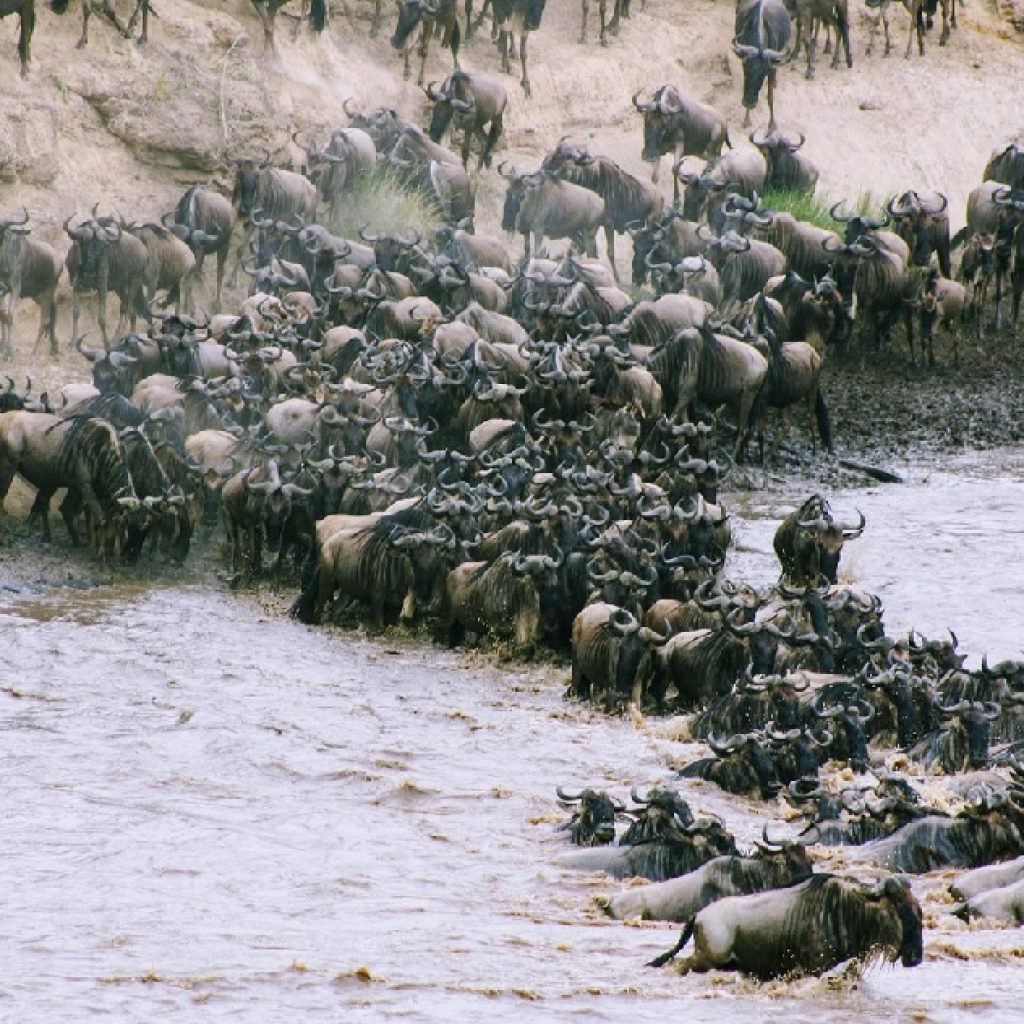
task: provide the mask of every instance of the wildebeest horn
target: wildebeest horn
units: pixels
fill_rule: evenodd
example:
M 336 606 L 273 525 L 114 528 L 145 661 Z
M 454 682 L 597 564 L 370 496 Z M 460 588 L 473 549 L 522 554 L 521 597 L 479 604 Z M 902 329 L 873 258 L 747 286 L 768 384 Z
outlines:
M 567 803 L 571 803 L 579 801 L 582 797 L 582 792 L 574 796 L 566 793 L 561 786 L 556 786 L 555 789 L 557 795 L 560 800 Z
M 637 805 L 646 805 L 650 800 L 642 798 L 639 794 L 638 788 L 635 785 L 630 788 L 630 797 Z
M 842 207 L 843 203 L 844 202 L 840 201 L 831 206 L 829 213 L 833 220 L 842 223 L 849 223 L 854 219 L 853 215 L 845 216 L 836 212 Z

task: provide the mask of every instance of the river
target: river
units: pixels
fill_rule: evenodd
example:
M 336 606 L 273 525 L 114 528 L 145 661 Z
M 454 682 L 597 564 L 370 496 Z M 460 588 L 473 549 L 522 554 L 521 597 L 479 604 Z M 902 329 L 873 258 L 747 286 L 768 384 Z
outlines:
M 156 584 L 137 579 L 106 586 L 0 598 L 0 718 L 5 756 L 0 1019 L 23 1022 L 194 1020 L 311 1021 L 664 1021 L 670 1014 L 692 1022 L 1019 1021 L 1024 990 L 1024 946 L 1016 930 L 969 930 L 943 912 L 940 877 L 915 883 L 926 899 L 926 958 L 917 970 L 874 966 L 859 980 L 833 976 L 764 986 L 728 974 L 686 978 L 641 966 L 675 940 L 672 925 L 627 926 L 607 920 L 592 899 L 619 884 L 558 868 L 554 785 L 598 784 L 624 797 L 632 783 L 662 782 L 697 749 L 674 740 L 672 722 L 611 719 L 564 701 L 565 668 L 500 664 L 484 656 L 439 650 L 415 639 L 302 627 L 246 596 L 192 583 Z M 1018 560 L 1024 550 L 1024 456 L 999 454 L 955 461 L 905 485 L 829 495 L 838 513 L 863 509 L 869 525 L 843 561 L 853 580 L 883 595 L 890 633 L 916 626 L 932 636 L 952 625 L 971 656 L 1019 657 L 1024 635 L 1024 604 Z M 737 548 L 729 574 L 767 583 L 776 573 L 770 538 L 786 500 L 760 492 L 735 498 Z M 695 808 L 720 813 L 743 841 L 783 809 L 725 796 L 700 782 L 681 786 Z

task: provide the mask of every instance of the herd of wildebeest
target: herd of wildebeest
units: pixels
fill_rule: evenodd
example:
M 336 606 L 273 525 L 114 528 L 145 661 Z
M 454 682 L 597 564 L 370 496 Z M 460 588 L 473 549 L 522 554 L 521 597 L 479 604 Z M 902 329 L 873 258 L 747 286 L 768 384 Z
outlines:
M 55 289 L 65 266 L 73 289 L 73 344 L 91 364 L 92 382 L 38 395 L 7 376 L 0 388 L 0 499 L 18 475 L 37 489 L 31 515 L 49 540 L 49 500 L 66 488 L 60 511 L 74 544 L 82 531 L 96 557 L 136 561 L 149 550 L 182 563 L 197 529 L 222 527 L 233 580 L 299 582 L 291 614 L 306 624 L 363 617 L 375 629 L 417 624 L 448 645 L 489 639 L 526 658 L 544 650 L 571 656 L 570 698 L 607 709 L 691 715 L 690 733 L 711 751 L 678 773 L 754 799 L 789 801 L 805 820 L 798 833 L 742 854 L 722 819 L 695 816 L 679 788 L 632 791 L 633 807 L 593 788 L 557 796 L 573 808 L 563 865 L 651 880 L 607 900 L 612 917 L 681 921 L 684 932 L 661 965 L 694 939 L 688 969 L 737 968 L 759 976 L 822 971 L 848 958 L 876 954 L 913 966 L 923 959 L 921 908 L 904 876 L 940 868 L 976 868 L 955 881 L 959 916 L 1024 920 L 1024 662 L 966 668 L 955 637 L 889 636 L 878 596 L 838 580 L 842 546 L 865 530 L 864 517 L 838 518 L 823 495 L 808 497 L 777 529 L 780 583 L 758 590 L 725 574 L 732 525 L 718 489 L 764 429 L 770 409 L 784 413 L 804 401 L 819 441 L 831 451 L 833 431 L 819 378 L 824 354 L 849 348 L 860 326 L 862 358 L 903 318 L 909 342 L 917 320 L 930 360 L 935 325 L 971 314 L 981 329 L 991 280 L 999 320 L 1005 290 L 1016 323 L 1024 280 L 1024 149 L 998 148 L 968 203 L 968 226 L 951 239 L 945 196 L 911 187 L 874 218 L 835 206 L 836 232 L 763 207 L 765 188 L 812 192 L 818 176 L 796 138 L 771 130 L 731 149 L 725 119 L 669 84 L 632 97 L 644 121 L 643 158 L 674 157 L 674 197 L 563 138 L 531 174 L 498 165 L 508 181 L 502 227 L 526 237 L 524 255 L 474 228 L 474 182 L 465 167 L 475 146 L 485 168 L 499 139 L 507 95 L 497 79 L 458 71 L 425 89 L 433 107 L 428 133 L 386 108 L 367 113 L 345 104 L 350 124 L 321 139 L 292 135 L 303 162 L 286 170 L 266 156 L 237 158 L 232 196 L 198 184 L 153 222 L 99 213 L 67 220 L 68 254 L 31 238 L 28 213 L 0 221 L 3 351 L 12 354 L 14 308 L 21 297 L 40 303 L 39 336 L 57 353 Z M 433 199 L 443 225 L 430 236 L 361 232 L 340 238 L 328 226 L 347 193 L 384 170 Z M 892 873 L 875 884 L 812 870 L 811 845 L 847 845 L 846 864 Z M 910 777 L 885 768 L 896 752 L 920 774 L 946 775 L 960 811 L 931 807 Z M 631 236 L 633 285 L 654 290 L 638 302 L 618 286 L 615 235 Z M 776 61 L 789 42 L 749 42 L 738 16 L 736 49 L 747 65 Z M 233 314 L 219 312 L 226 271 L 251 277 L 250 295 Z M 193 298 L 207 257 L 216 260 L 215 316 L 198 310 Z M 88 345 L 79 328 L 84 298 L 95 295 L 101 347 Z M 107 292 L 121 300 L 117 337 L 106 329 Z M 952 280 L 951 258 L 960 244 L 966 285 Z M 460 155 L 441 144 L 447 130 L 465 133 Z M 609 266 L 596 258 L 596 234 L 604 230 Z M 542 249 L 545 238 L 571 243 L 561 256 Z

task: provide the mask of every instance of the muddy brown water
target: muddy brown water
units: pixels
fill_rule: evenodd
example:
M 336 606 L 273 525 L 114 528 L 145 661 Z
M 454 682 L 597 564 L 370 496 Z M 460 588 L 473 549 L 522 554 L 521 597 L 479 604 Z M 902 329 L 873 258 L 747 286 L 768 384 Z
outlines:
M 0 598 L 0 725 L 4 755 L 3 894 L 0 1019 L 36 1022 L 103 1020 L 416 1021 L 753 1021 L 1020 1021 L 1024 988 L 1024 943 L 1016 930 L 968 930 L 945 912 L 940 875 L 917 881 L 929 921 L 924 965 L 914 970 L 872 967 L 858 980 L 840 975 L 763 986 L 725 973 L 687 978 L 641 966 L 675 940 L 674 925 L 629 926 L 606 919 L 592 899 L 623 884 L 557 867 L 555 785 L 599 784 L 624 797 L 630 784 L 663 781 L 698 748 L 677 742 L 677 722 L 606 718 L 563 701 L 564 667 L 511 665 L 433 648 L 416 639 L 302 627 L 262 608 L 254 599 L 193 584 L 121 583 Z M 837 511 L 862 507 L 869 525 L 846 562 L 853 579 L 883 595 L 891 632 L 914 624 L 932 634 L 951 624 L 972 654 L 1019 655 L 1024 629 L 1021 578 L 1024 454 L 997 453 L 947 464 L 906 485 L 831 495 Z M 738 549 L 730 572 L 766 583 L 775 573 L 770 536 L 787 500 L 760 493 L 735 497 Z M 696 808 L 720 813 L 745 842 L 783 810 L 729 797 L 700 783 L 681 786 Z

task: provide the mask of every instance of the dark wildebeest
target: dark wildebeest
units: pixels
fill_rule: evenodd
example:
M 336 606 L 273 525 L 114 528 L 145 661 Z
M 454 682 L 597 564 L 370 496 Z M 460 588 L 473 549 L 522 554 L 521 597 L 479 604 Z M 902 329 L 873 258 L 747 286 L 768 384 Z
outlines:
M 742 103 L 745 109 L 744 127 L 749 127 L 752 110 L 756 107 L 760 90 L 767 79 L 767 101 L 769 109 L 769 131 L 775 131 L 774 94 L 776 82 L 776 67 L 783 59 L 790 40 L 792 28 L 790 15 L 781 0 L 740 0 L 736 8 L 733 48 L 743 65 L 743 90 Z
M 602 791 L 598 792 L 588 787 L 575 796 L 567 794 L 559 785 L 556 789 L 557 796 L 563 804 L 570 805 L 579 802 L 579 808 L 573 810 L 572 816 L 565 822 L 558 826 L 557 831 L 568 831 L 571 844 L 587 847 L 607 845 L 615 840 L 615 814 L 624 812 L 625 808 Z
M 123 23 L 116 10 L 115 0 L 82 0 L 82 32 L 77 44 L 77 49 L 84 49 L 88 43 L 88 25 L 90 17 L 95 14 L 108 19 L 118 32 L 127 39 L 131 39 L 136 23 L 141 15 L 142 21 L 142 30 L 138 42 L 143 46 L 148 40 L 148 22 L 151 11 L 150 0 L 136 0 L 134 10 L 127 21 Z M 58 14 L 65 14 L 69 7 L 69 0 L 51 0 L 51 8 Z
M 657 183 L 662 155 L 672 154 L 676 165 L 683 156 L 689 155 L 711 159 L 719 157 L 723 144 L 731 147 L 725 118 L 715 109 L 678 90 L 674 85 L 666 84 L 657 88 L 649 101 L 640 102 L 641 89 L 632 96 L 633 105 L 644 117 L 642 159 L 653 164 L 651 181 Z M 678 178 L 673 177 L 673 201 L 678 202 Z
M 458 59 L 461 37 L 456 0 L 397 0 L 398 19 L 390 46 L 403 52 L 403 75 L 407 80 L 410 76 L 410 57 L 412 49 L 412 35 L 417 26 L 421 26 L 418 52 L 420 63 L 417 84 L 422 86 L 430 42 L 436 27 L 441 29 L 441 48 L 451 50 L 455 69 L 459 67 Z
M 696 870 L 682 877 L 626 890 L 611 898 L 605 910 L 618 920 L 642 919 L 686 922 L 706 907 L 726 897 L 750 894 L 787 887 L 803 881 L 811 875 L 812 869 L 805 847 L 802 843 L 770 844 L 766 839 L 757 844 L 758 850 L 751 856 L 727 855 L 709 861 Z
M 576 147 L 562 139 L 545 159 L 541 168 L 564 180 L 588 189 L 600 196 L 604 203 L 603 225 L 606 240 L 608 260 L 617 281 L 618 273 L 615 260 L 614 237 L 616 232 L 625 232 L 628 226 L 642 225 L 659 219 L 664 208 L 664 197 L 655 186 L 626 172 L 608 157 L 591 155 L 586 148 Z
M 433 142 L 439 142 L 450 126 L 463 132 L 461 155 L 463 166 L 468 164 L 472 140 L 475 136 L 481 144 L 479 167 L 490 166 L 492 153 L 502 132 L 503 118 L 507 102 L 507 94 L 503 85 L 492 77 L 480 74 L 471 74 L 457 70 L 450 75 L 437 90 L 431 82 L 425 90 L 434 106 L 428 131 Z
M 696 951 L 681 965 L 684 972 L 731 968 L 762 978 L 821 973 L 849 958 L 878 954 L 912 968 L 923 959 L 922 912 L 906 881 L 892 876 L 874 887 L 828 874 L 818 874 L 798 885 L 761 894 L 730 897 L 703 909 L 687 923 L 676 946 L 649 964 L 659 968 L 676 956 L 693 937 Z
M 823 578 L 834 585 L 837 581 L 838 566 L 844 541 L 859 538 L 865 526 L 864 516 L 859 514 L 859 524 L 855 527 L 836 522 L 828 502 L 821 495 L 814 495 L 806 500 L 799 508 L 784 519 L 775 534 L 773 545 L 782 567 L 783 575 L 795 586 L 818 586 Z

